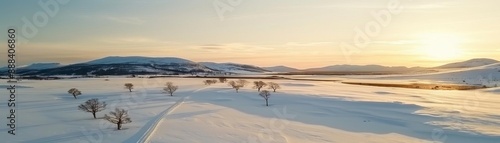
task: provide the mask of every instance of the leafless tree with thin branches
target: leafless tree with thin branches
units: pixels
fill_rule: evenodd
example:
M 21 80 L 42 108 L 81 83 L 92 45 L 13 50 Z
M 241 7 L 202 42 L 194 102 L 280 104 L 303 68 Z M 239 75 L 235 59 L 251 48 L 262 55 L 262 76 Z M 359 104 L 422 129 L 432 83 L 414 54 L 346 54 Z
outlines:
M 241 85 L 241 87 L 245 87 L 249 82 L 249 81 L 242 79 L 240 79 L 235 82 L 239 85 Z
M 107 104 L 104 102 L 98 102 L 100 101 L 96 98 L 93 98 L 78 106 L 79 110 L 86 111 L 84 112 L 89 112 L 93 114 L 94 119 L 96 119 L 96 113 L 101 111 L 105 110 Z
M 135 86 L 131 83 L 127 83 L 124 85 L 126 90 L 127 89 L 130 91 L 128 92 L 132 92 L 132 90 L 134 87 Z
M 229 81 L 228 84 L 230 86 L 234 89 L 235 89 L 237 93 L 240 91 L 238 90 L 244 86 L 239 83 L 235 81 Z
M 206 85 L 211 85 L 217 83 L 217 80 L 206 80 L 202 82 Z
M 165 91 L 171 95 L 169 96 L 173 96 L 173 94 L 176 90 L 177 92 L 178 86 L 176 86 L 171 82 L 167 82 L 166 84 L 166 88 L 165 86 L 164 91 Z
M 72 89 L 68 90 L 68 93 L 72 95 L 73 95 L 74 98 L 77 99 L 77 95 L 78 96 L 82 94 L 82 92 L 75 88 L 70 88 Z
M 227 82 L 227 78 L 223 77 L 220 77 L 219 80 L 220 83 L 226 83 Z
M 125 124 L 131 123 L 132 121 L 128 115 L 128 111 L 127 111 L 123 109 L 116 108 L 114 112 L 112 112 L 108 113 L 112 116 L 105 115 L 105 119 L 110 122 L 117 125 L 117 130 L 121 130 L 122 129 L 122 125 Z
M 267 86 L 267 83 L 266 83 L 262 81 L 255 81 L 253 82 L 254 86 L 253 88 L 256 89 L 258 89 L 259 93 L 263 87 Z
M 266 102 L 266 106 L 269 106 L 268 101 L 271 95 L 271 93 L 269 91 L 265 90 L 264 90 L 260 92 L 259 95 L 264 98 Z
M 269 89 L 272 89 L 274 93 L 275 92 L 276 92 L 277 89 L 281 89 L 281 87 L 278 83 L 270 82 L 268 84 Z

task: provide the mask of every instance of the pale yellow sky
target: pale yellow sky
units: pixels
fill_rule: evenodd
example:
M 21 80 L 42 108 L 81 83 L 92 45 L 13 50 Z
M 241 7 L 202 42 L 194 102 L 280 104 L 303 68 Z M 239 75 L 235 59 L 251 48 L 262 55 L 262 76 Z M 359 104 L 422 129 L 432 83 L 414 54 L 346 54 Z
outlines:
M 45 24 L 33 20 L 33 16 L 39 12 L 50 14 L 35 1 L 22 3 L 14 1 L 3 2 L 0 6 L 1 29 L 6 29 L 12 26 L 16 27 L 21 38 L 18 50 L 18 64 L 27 64 L 35 62 L 59 62 L 68 64 L 87 61 L 108 56 L 137 56 L 178 57 L 200 62 L 231 62 L 267 66 L 284 65 L 299 68 L 306 68 L 340 64 L 376 64 L 394 66 L 435 66 L 450 62 L 479 58 L 500 58 L 500 28 L 500 11 L 497 7 L 500 1 L 494 0 L 480 0 L 476 1 L 460 0 L 358 0 L 354 1 L 338 0 L 325 1 L 321 0 L 283 0 L 271 1 L 261 0 L 243 1 L 239 4 L 227 5 L 233 11 L 226 11 L 221 14 L 213 5 L 214 1 L 197 0 L 191 1 L 165 1 L 147 0 L 138 2 L 129 0 L 122 1 L 114 0 L 97 3 L 91 1 L 73 1 L 58 5 L 59 10 L 48 16 Z M 33 23 L 37 33 L 26 30 L 26 23 Z M 131 6 L 140 7 L 140 10 L 130 10 Z M 0 34 L 0 39 L 6 39 L 5 34 Z M 1 40 L 1 44 L 5 45 L 5 40 Z M 0 54 L 5 54 L 5 50 L 1 50 Z

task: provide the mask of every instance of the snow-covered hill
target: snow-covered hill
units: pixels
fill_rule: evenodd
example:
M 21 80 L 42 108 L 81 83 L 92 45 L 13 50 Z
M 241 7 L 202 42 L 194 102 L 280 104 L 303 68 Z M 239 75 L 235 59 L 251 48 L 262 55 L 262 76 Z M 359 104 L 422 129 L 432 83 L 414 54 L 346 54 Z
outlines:
M 126 57 L 116 56 L 109 56 L 111 57 L 107 57 L 100 59 L 99 59 L 84 63 L 85 64 L 135 64 L 174 64 L 172 63 L 179 64 L 194 64 L 194 62 L 185 59 L 170 57 L 151 57 L 131 56 Z
M 250 65 L 239 64 L 231 63 L 222 63 L 204 62 L 203 62 L 198 63 L 210 69 L 217 71 L 223 71 L 233 73 L 257 73 L 270 72 L 267 70 L 256 66 Z
M 17 70 L 41 70 L 46 69 L 55 68 L 63 66 L 62 64 L 58 63 L 31 63 L 33 64 L 25 65 L 17 67 Z M 6 67 L 2 67 L 1 66 L 0 71 L 8 70 L 8 68 Z
M 35 63 L 28 65 L 19 67 L 22 69 L 29 69 L 40 70 L 45 69 L 56 68 L 62 66 L 60 63 Z
M 172 57 L 152 57 L 130 56 L 128 57 L 112 56 L 86 62 L 62 66 L 56 63 L 48 64 L 34 64 L 20 68 L 19 68 L 17 73 L 20 75 L 120 75 L 143 74 L 200 74 L 224 74 L 228 73 L 235 74 L 251 74 L 268 72 L 269 71 L 256 66 L 231 63 L 206 63 L 208 62 L 199 63 L 184 59 Z
M 186 59 L 171 57 L 152 57 L 130 56 L 112 56 L 86 62 L 73 64 L 64 66 L 58 63 L 37 63 L 21 67 L 16 70 L 19 75 L 86 75 L 90 74 L 107 75 L 119 75 L 142 74 L 224 74 L 228 73 L 243 74 L 256 74 L 270 72 L 285 72 L 312 71 L 353 72 L 410 72 L 417 71 L 446 69 L 447 70 L 459 68 L 468 68 L 494 64 L 500 62 L 490 59 L 474 59 L 463 62 L 453 63 L 434 68 L 430 68 L 414 67 L 410 68 L 402 66 L 395 66 L 395 67 L 376 65 L 336 65 L 324 67 L 301 70 L 284 66 L 278 66 L 262 68 L 257 66 L 233 63 L 194 62 Z M 0 71 L 4 71 L 8 69 L 4 67 Z
M 479 58 L 477 59 L 473 59 L 462 62 L 452 63 L 436 67 L 434 68 L 442 68 L 440 69 L 447 68 L 468 68 L 482 66 L 498 63 L 499 63 L 499 61 L 492 59 L 483 58 Z
M 272 67 L 263 67 L 263 69 L 265 69 L 269 71 L 276 72 L 296 72 L 301 70 L 298 69 L 285 66 L 274 66 Z
M 431 68 L 417 67 L 412 67 L 410 68 L 402 66 L 393 66 L 371 65 L 335 65 L 318 68 L 315 68 L 307 69 L 304 71 L 355 71 L 359 72 L 372 71 L 417 71 L 433 69 L 442 69 L 463 68 L 469 68 L 482 66 L 489 65 L 497 63 L 499 63 L 499 61 L 492 59 L 483 58 L 479 58 L 477 59 L 473 59 L 461 62 L 459 62 L 447 64 L 440 66 Z
M 405 75 L 406 76 L 392 76 L 386 78 L 401 79 L 414 79 L 425 80 L 440 81 L 458 84 L 477 85 L 491 87 L 500 86 L 500 63 L 499 63 L 471 68 L 451 70 L 440 72 L 424 74 L 414 75 L 409 76 Z
M 143 74 L 187 74 L 210 73 L 219 72 L 210 69 L 204 66 L 192 61 L 184 59 L 172 57 L 151 57 L 131 56 L 127 57 L 111 56 L 87 62 L 74 64 L 66 66 L 55 68 L 41 70 L 34 72 L 27 72 L 28 75 L 120 75 Z

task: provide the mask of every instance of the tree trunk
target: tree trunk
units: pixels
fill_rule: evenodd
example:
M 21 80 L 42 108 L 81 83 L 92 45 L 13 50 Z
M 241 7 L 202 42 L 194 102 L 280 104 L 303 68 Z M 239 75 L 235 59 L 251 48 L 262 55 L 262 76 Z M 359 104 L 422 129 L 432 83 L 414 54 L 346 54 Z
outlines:
M 276 92 L 276 89 L 273 89 L 273 92 Z
M 92 112 L 94 119 L 96 119 L 96 113 L 94 112 Z
M 130 88 L 129 91 L 130 92 L 132 92 Z
M 121 130 L 121 123 L 117 123 L 117 129 L 120 130 Z
M 74 93 L 71 95 L 73 95 L 75 99 L 77 99 L 76 95 Z
M 173 93 L 170 93 L 170 96 L 173 96 Z
M 266 98 L 266 106 L 268 106 L 268 100 Z

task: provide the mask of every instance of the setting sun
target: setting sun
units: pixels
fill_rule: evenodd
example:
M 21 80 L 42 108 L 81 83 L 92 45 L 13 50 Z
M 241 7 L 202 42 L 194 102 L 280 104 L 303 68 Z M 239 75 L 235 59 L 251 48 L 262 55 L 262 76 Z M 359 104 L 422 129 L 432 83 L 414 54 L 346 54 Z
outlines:
M 460 46 L 462 41 L 461 38 L 455 35 L 449 34 L 428 34 L 423 37 L 421 42 L 422 46 L 422 48 L 421 46 L 423 56 L 424 56 L 431 59 L 438 60 L 446 60 L 458 58 L 463 54 Z

